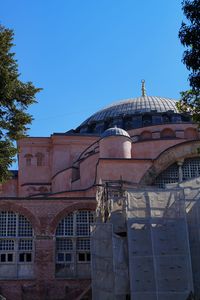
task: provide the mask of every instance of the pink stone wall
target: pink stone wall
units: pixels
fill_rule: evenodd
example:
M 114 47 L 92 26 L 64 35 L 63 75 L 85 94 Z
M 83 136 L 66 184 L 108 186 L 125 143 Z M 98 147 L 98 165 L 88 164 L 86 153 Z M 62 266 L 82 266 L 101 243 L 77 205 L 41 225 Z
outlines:
M 97 176 L 97 183 L 100 179 L 105 180 L 110 180 L 111 177 L 113 181 L 114 180 L 118 180 L 122 179 L 126 181 L 129 181 L 133 183 L 139 183 L 139 182 L 143 175 L 148 169 L 152 164 L 151 160 L 144 161 L 136 160 L 122 160 L 124 159 L 114 160 L 110 159 L 110 160 L 105 159 L 101 159 L 99 162 L 99 166 Z
M 142 141 L 137 143 L 133 143 L 132 148 L 132 158 L 143 159 L 156 159 L 162 152 L 171 147 L 184 142 L 186 140 L 172 139 L 173 140 L 167 139 L 169 140 L 160 140 Z

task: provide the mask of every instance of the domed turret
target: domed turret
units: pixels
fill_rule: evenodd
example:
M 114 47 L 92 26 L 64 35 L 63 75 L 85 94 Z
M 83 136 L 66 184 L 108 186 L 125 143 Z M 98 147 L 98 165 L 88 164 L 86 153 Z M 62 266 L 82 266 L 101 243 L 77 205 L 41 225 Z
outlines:
M 127 131 L 124 130 L 115 126 L 116 127 L 110 128 L 106 130 L 101 134 L 101 138 L 103 138 L 111 136 L 125 136 L 130 138 L 130 136 Z
M 122 158 L 126 159 L 131 158 L 131 153 L 132 143 L 131 139 L 129 135 L 126 131 L 122 129 L 117 127 L 107 129 L 101 136 L 101 140 L 99 142 L 100 154 L 100 158 Z

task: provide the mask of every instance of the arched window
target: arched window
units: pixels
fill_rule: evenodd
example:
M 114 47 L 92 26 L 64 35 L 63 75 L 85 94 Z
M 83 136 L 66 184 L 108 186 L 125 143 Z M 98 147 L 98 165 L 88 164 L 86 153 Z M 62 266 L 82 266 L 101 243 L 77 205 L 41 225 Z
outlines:
M 94 212 L 90 211 L 77 211 L 67 215 L 64 219 L 62 219 L 58 225 L 56 232 L 56 276 L 65 278 L 68 277 L 90 277 L 90 224 L 93 223 L 94 217 Z
M 31 166 L 32 160 L 32 156 L 33 158 L 32 154 L 27 154 L 24 156 L 26 160 L 26 166 Z
M 175 138 L 175 136 L 176 136 L 174 131 L 173 130 L 169 128 L 166 128 L 162 130 L 160 135 L 162 139 L 163 138 Z
M 200 157 L 195 157 L 193 158 L 189 158 L 185 159 L 183 163 L 178 165 L 177 163 L 174 163 L 161 173 L 159 174 L 154 183 L 156 185 L 162 188 L 164 188 L 166 184 L 175 183 L 180 182 L 178 181 L 183 181 L 187 180 L 200 176 Z
M 35 156 L 37 161 L 37 166 L 43 166 L 44 164 L 44 154 L 39 152 L 38 153 L 37 152 Z
M 170 166 L 157 177 L 155 181 L 155 185 L 160 186 L 158 187 L 164 188 L 166 184 L 175 183 L 179 181 L 178 167 L 177 163 L 175 163 Z
M 31 223 L 22 215 L 12 212 L 6 211 L 2 211 L 0 214 L 0 278 L 29 278 L 33 277 L 33 231 Z
M 198 138 L 198 134 L 196 128 L 187 128 L 184 132 L 184 137 L 187 139 L 197 139 Z
M 140 136 L 140 140 L 148 140 L 152 139 L 152 133 L 149 131 L 143 131 Z

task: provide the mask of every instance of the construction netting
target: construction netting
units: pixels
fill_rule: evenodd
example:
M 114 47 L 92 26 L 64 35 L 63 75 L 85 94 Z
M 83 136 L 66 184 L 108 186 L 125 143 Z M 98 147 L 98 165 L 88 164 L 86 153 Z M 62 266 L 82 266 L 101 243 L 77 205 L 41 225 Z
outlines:
M 92 269 L 92 281 L 93 299 L 98 300 L 126 299 L 141 300 L 186 300 L 190 294 L 194 292 L 194 285 L 196 295 L 200 294 L 197 287 L 200 287 L 200 219 L 199 190 L 198 185 L 192 189 L 185 187 L 181 187 L 165 190 L 158 189 L 144 190 L 127 189 L 122 198 L 120 192 L 118 199 L 115 192 L 112 198 L 112 193 L 103 193 L 108 196 L 105 202 L 101 195 L 100 203 L 104 203 L 103 211 L 106 211 L 107 219 L 99 220 L 93 227 L 91 241 Z M 99 205 L 97 210 L 101 211 L 101 205 Z

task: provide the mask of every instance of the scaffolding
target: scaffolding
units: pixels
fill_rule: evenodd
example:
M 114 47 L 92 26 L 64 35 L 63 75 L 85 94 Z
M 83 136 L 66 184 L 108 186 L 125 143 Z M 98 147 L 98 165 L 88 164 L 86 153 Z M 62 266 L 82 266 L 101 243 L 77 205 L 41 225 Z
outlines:
M 187 222 L 185 210 L 185 203 L 183 195 L 180 190 L 158 192 L 154 191 L 150 192 L 129 192 L 128 202 L 127 219 L 129 266 L 131 294 L 131 299 L 138 300 L 148 299 L 151 300 L 185 300 L 193 289 L 192 273 Z
M 200 223 L 199 212 L 197 212 L 190 200 L 186 197 L 184 188 L 161 190 L 156 188 L 144 190 L 137 190 L 125 187 L 117 182 L 104 185 L 100 187 L 97 193 L 98 206 L 97 207 L 97 221 L 93 227 L 91 239 L 92 273 L 92 283 L 93 299 L 98 300 L 102 299 L 107 300 L 123 300 L 127 299 L 142 300 L 186 300 L 193 290 L 193 284 L 191 258 L 189 239 L 199 238 L 199 234 L 194 233 L 190 233 L 192 227 L 190 225 L 188 233 L 188 224 Z M 199 264 L 200 260 L 200 248 L 191 246 L 191 251 L 194 255 L 195 259 L 192 264 L 197 264 L 196 272 L 200 272 L 200 268 Z M 199 285 L 200 274 L 197 274 L 197 280 Z M 193 210 L 196 217 L 194 218 L 191 211 Z M 200 245 L 199 239 L 195 244 Z

